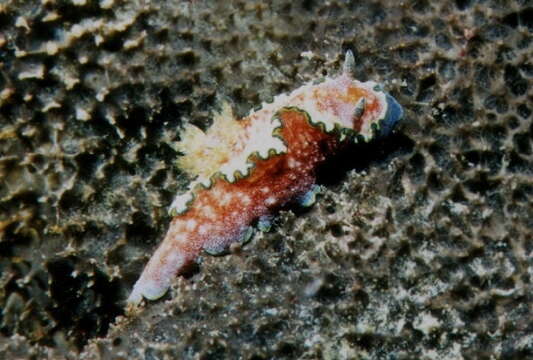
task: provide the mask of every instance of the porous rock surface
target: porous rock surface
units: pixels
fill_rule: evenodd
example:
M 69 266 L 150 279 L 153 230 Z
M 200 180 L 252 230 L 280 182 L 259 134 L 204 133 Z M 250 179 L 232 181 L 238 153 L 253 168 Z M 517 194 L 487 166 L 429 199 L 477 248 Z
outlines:
M 521 359 L 533 356 L 532 295 L 533 164 L 532 63 L 533 2 L 529 0 L 381 1 L 237 1 L 7 0 L 0 5 L 0 358 L 179 359 L 320 359 Z M 343 52 L 349 48 L 357 55 L 356 78 L 381 81 L 406 109 L 406 117 L 393 135 L 368 145 L 355 146 L 320 173 L 325 189 L 315 206 L 307 211 L 290 206 L 281 212 L 271 233 L 257 233 L 249 244 L 224 257 L 202 256 L 198 267 L 179 279 L 164 299 L 127 314 L 123 303 L 147 260 L 162 237 L 170 220 L 166 210 L 173 197 L 189 180 L 174 166 L 178 154 L 173 150 L 182 123 L 191 122 L 206 129 L 212 111 L 223 98 L 231 100 L 240 117 L 273 96 L 321 76 L 338 73 Z

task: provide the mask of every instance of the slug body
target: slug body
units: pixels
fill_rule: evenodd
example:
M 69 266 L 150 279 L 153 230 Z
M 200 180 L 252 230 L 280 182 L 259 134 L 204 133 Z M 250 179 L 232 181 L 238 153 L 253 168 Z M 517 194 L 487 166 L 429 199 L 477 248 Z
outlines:
M 348 141 L 368 141 L 377 136 L 386 135 L 403 115 L 402 107 L 375 82 L 360 82 L 351 78 L 354 61 L 352 53 L 347 52 L 343 73 L 335 78 L 329 78 L 318 84 L 307 84 L 286 95 L 281 95 L 240 121 L 235 121 L 227 104 L 215 117 L 212 125 L 205 133 L 190 124 L 185 128 L 178 149 L 185 154 L 179 161 L 180 167 L 196 178 L 184 194 L 178 195 L 169 209 L 174 216 L 164 240 L 149 261 L 129 297 L 128 302 L 136 304 L 144 297 L 151 300 L 157 299 L 164 295 L 174 278 L 203 251 L 213 254 L 223 253 L 231 243 L 248 239 L 251 234 L 251 224 L 258 219 L 261 225 L 282 205 L 295 198 L 305 203 L 312 199 L 316 168 Z

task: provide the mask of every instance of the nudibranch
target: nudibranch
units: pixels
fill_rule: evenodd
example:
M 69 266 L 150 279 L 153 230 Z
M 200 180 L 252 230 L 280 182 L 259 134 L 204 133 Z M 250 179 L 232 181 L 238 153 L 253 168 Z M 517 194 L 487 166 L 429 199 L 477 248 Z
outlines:
M 233 118 L 230 107 L 226 104 L 214 118 L 212 125 L 205 132 L 192 125 L 185 126 L 177 149 L 184 154 L 178 161 L 178 165 L 194 178 L 186 192 L 177 196 L 171 205 L 170 212 L 173 216 L 166 236 L 147 264 L 128 299 L 129 303 L 138 304 L 143 297 L 152 300 L 158 299 L 166 293 L 173 279 L 203 251 L 212 254 L 222 254 L 232 243 L 249 239 L 253 223 L 258 220 L 259 227 L 266 227 L 274 211 L 294 198 L 308 204 L 314 198 L 316 168 L 349 141 L 366 142 L 390 132 L 403 114 L 402 107 L 375 82 L 361 82 L 352 78 L 355 63 L 352 53 L 347 51 L 342 72 L 339 76 L 304 85 L 289 94 L 280 95 L 239 121 Z

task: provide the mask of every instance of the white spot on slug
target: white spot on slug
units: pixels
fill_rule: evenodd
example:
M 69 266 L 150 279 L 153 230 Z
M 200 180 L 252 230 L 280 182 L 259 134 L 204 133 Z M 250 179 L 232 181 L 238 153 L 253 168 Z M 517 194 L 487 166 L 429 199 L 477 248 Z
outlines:
M 189 219 L 186 223 L 186 228 L 188 231 L 192 231 L 196 228 L 197 224 L 197 222 L 193 219 Z
M 202 214 L 206 217 L 212 218 L 216 216 L 216 214 L 213 208 L 214 207 L 208 206 L 210 205 L 206 205 L 202 207 Z
M 222 206 L 227 205 L 230 203 L 233 198 L 233 195 L 230 193 L 224 193 L 220 199 L 220 203 Z
M 209 229 L 209 227 L 205 225 L 200 225 L 198 229 L 198 232 L 200 235 L 204 235 L 208 233 Z
M 276 198 L 271 196 L 272 197 L 268 197 L 265 201 L 265 204 L 268 206 L 272 205 L 276 202 Z

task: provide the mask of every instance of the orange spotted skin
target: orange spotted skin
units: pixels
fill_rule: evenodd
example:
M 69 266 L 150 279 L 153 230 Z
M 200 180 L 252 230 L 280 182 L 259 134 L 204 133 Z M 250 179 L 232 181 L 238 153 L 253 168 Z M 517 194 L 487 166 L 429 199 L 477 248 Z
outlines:
M 310 124 L 305 113 L 294 109 L 282 109 L 278 115 L 282 124 L 280 134 L 287 146 L 287 152 L 265 160 L 255 159 L 255 168 L 249 176 L 232 183 L 218 178 L 210 188 L 199 191 L 192 205 L 184 214 L 176 216 L 172 220 L 167 234 L 163 242 L 149 262 L 140 279 L 150 279 L 160 285 L 168 286 L 172 278 L 196 258 L 203 249 L 215 248 L 220 249 L 225 248 L 241 237 L 251 223 L 260 216 L 268 215 L 291 199 L 308 191 L 315 182 L 315 170 L 318 164 L 324 161 L 328 155 L 333 154 L 339 143 L 336 136 L 328 134 Z M 170 262 L 176 262 L 175 254 L 179 254 L 183 257 L 178 260 L 179 266 L 172 266 Z M 173 269 L 168 272 L 169 266 Z
M 205 247 L 226 247 L 239 236 L 256 218 L 270 214 L 277 208 L 296 196 L 305 193 L 315 182 L 315 173 L 316 165 L 326 159 L 326 153 L 332 153 L 332 149 L 337 146 L 337 141 L 334 137 L 323 132 L 309 124 L 305 114 L 296 110 L 282 110 L 279 115 L 282 123 L 281 135 L 287 144 L 288 150 L 286 154 L 278 155 L 266 160 L 256 159 L 256 166 L 250 176 L 232 183 L 221 180 L 217 180 L 212 189 L 202 191 L 194 204 L 190 215 L 198 218 L 200 223 L 208 225 L 215 223 L 223 224 L 221 233 L 211 233 L 210 238 L 199 239 L 199 244 L 193 246 L 196 250 Z M 213 218 L 202 216 L 204 206 L 213 206 L 217 215 Z M 226 195 L 231 195 L 231 201 L 224 202 Z

